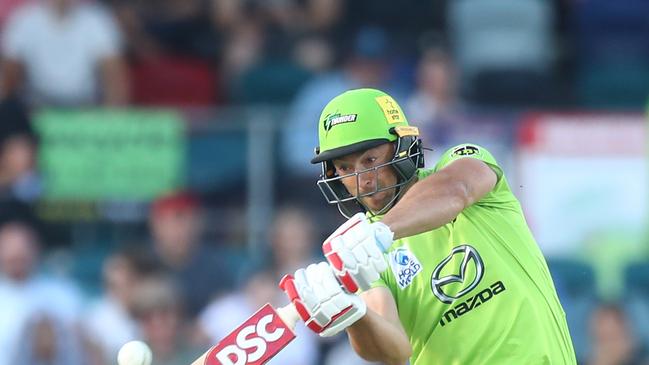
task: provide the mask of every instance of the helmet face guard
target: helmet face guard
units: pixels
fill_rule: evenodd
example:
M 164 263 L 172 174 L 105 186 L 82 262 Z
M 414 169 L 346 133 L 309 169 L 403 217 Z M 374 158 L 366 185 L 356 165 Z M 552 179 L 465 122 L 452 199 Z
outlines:
M 365 88 L 347 91 L 335 97 L 326 105 L 321 114 L 318 127 L 319 145 L 311 162 L 322 164 L 322 174 L 317 184 L 329 204 L 337 204 L 340 211 L 344 216 L 349 217 L 358 212 L 368 212 L 375 215 L 384 213 L 391 208 L 405 189 L 406 185 L 416 176 L 417 169 L 423 166 L 423 155 L 418 128 L 409 125 L 402 109 L 394 99 L 383 91 Z M 333 163 L 336 159 L 373 148 L 386 143 L 393 143 L 395 152 L 389 162 L 364 170 L 338 177 Z M 387 190 L 394 190 L 394 198 L 378 211 L 373 211 L 362 202 L 362 198 Z M 359 183 L 362 174 L 377 173 L 375 191 L 360 193 Z M 397 182 L 391 186 L 378 186 L 378 171 L 383 168 L 393 169 Z M 348 191 L 343 183 L 351 180 L 346 179 L 356 179 L 357 186 L 356 191 Z
M 348 218 L 358 212 L 369 212 L 375 215 L 380 215 L 390 209 L 404 191 L 403 187 L 412 181 L 416 175 L 417 169 L 424 166 L 424 157 L 422 151 L 421 141 L 418 137 L 418 130 L 414 127 L 393 128 L 390 132 L 400 136 L 395 142 L 395 151 L 391 161 L 363 170 L 340 176 L 336 172 L 332 160 L 322 161 L 322 176 L 316 183 L 329 204 L 337 204 L 341 214 Z M 392 189 L 396 190 L 393 198 L 383 207 L 378 211 L 372 211 L 362 203 L 361 198 L 380 192 Z M 378 170 L 383 168 L 393 168 L 397 175 L 397 184 L 381 187 L 378 183 Z M 359 190 L 361 175 L 367 173 L 375 173 L 375 187 L 373 191 L 361 194 Z M 348 192 L 342 181 L 350 178 L 356 178 L 356 192 Z

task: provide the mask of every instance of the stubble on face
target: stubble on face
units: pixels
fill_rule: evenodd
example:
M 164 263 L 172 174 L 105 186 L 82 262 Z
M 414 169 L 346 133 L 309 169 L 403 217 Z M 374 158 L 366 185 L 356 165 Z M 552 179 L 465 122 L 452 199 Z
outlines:
M 356 176 L 352 176 L 342 180 L 343 184 L 351 194 L 357 197 L 366 208 L 375 213 L 380 211 L 387 206 L 394 197 L 396 193 L 396 188 L 390 188 L 382 191 L 378 191 L 389 186 L 394 186 L 397 182 L 396 172 L 392 166 L 384 166 L 373 170 L 363 172 Z M 354 166 L 354 172 L 366 170 L 389 162 L 392 158 L 394 151 L 394 147 L 392 143 L 387 143 L 368 150 L 347 156 L 334 163 L 340 165 Z M 339 172 L 339 175 L 344 175 L 344 173 Z

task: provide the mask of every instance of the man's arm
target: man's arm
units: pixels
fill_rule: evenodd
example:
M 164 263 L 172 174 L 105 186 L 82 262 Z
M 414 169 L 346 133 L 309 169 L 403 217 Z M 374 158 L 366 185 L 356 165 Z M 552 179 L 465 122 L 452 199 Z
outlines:
M 109 106 L 117 106 L 126 105 L 129 100 L 129 82 L 127 69 L 124 60 L 119 56 L 111 56 L 102 60 L 100 65 L 101 71 L 101 80 L 103 100 L 103 104 Z
M 18 92 L 18 91 L 22 85 L 23 79 L 23 66 L 19 61 L 6 58 L 1 61 L 0 70 L 0 100 L 4 99 Z
M 367 314 L 347 329 L 350 342 L 356 353 L 367 361 L 380 361 L 389 365 L 404 365 L 413 352 L 407 336 L 400 322 L 395 301 L 387 288 L 381 287 L 375 287 L 361 294 L 362 299 L 367 303 Z
M 410 236 L 437 228 L 453 220 L 462 210 L 478 201 L 494 188 L 498 178 L 495 173 L 485 162 L 472 158 L 463 158 L 453 162 L 443 169 L 416 183 L 407 191 L 399 202 L 381 219 L 394 233 L 394 239 Z M 359 355 L 368 361 L 381 361 L 388 364 L 404 364 L 411 355 L 412 349 L 407 336 L 400 322 L 394 299 L 387 288 L 377 287 L 361 294 L 367 305 L 367 314 L 347 329 L 352 346 Z
M 483 161 L 472 158 L 462 158 L 451 163 L 446 167 L 424 179 L 415 183 L 404 195 L 394 207 L 389 210 L 381 221 L 393 230 L 395 239 L 411 236 L 440 227 L 452 221 L 464 209 L 478 201 L 494 188 L 497 181 L 496 173 Z

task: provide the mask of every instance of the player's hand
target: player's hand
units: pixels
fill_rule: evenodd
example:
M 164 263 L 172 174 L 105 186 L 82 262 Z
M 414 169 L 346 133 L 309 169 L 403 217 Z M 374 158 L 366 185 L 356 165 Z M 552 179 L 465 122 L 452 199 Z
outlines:
M 357 213 L 341 226 L 331 235 L 326 239 L 323 245 L 323 251 L 326 258 L 333 268 L 336 275 L 345 288 L 351 293 L 356 293 L 359 289 L 368 290 L 373 282 L 379 279 L 379 274 L 387 269 L 387 264 L 382 254 L 391 246 L 394 234 L 387 225 L 380 222 L 370 223 L 363 213 Z
M 366 314 L 366 303 L 358 296 L 347 292 L 341 287 L 330 266 L 325 261 L 317 264 L 311 264 L 305 269 L 300 269 L 295 272 L 295 276 L 287 275 L 280 281 L 280 288 L 285 291 L 295 308 L 307 327 L 323 337 L 333 336 L 351 325 Z

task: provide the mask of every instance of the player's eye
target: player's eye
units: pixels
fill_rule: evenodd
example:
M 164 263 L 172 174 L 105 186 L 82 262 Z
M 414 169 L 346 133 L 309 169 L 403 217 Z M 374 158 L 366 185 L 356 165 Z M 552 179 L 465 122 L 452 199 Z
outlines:
M 340 165 L 335 168 L 341 173 L 346 174 L 351 172 L 351 167 L 347 165 Z
M 377 158 L 373 156 L 370 156 L 365 159 L 366 164 L 370 165 L 375 163 L 377 160 Z

